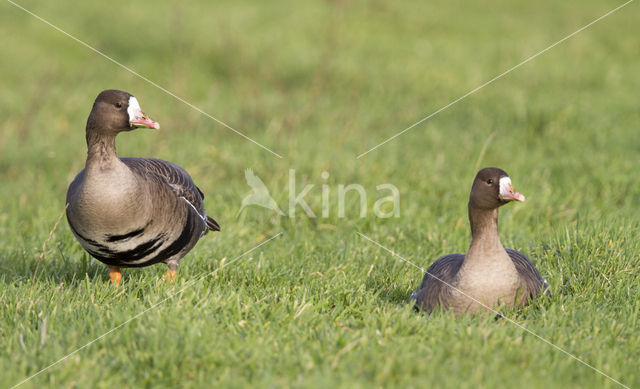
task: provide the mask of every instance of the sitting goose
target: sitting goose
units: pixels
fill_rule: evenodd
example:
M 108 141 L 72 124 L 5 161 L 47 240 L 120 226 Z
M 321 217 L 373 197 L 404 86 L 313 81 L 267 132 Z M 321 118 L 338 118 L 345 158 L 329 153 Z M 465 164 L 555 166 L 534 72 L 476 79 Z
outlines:
M 88 152 L 85 168 L 78 174 L 70 185 L 67 194 L 67 219 L 72 232 L 85 250 L 94 257 L 110 267 L 110 279 L 118 286 L 122 277 L 119 267 L 143 267 L 163 261 L 169 268 L 166 278 L 174 280 L 179 262 L 194 246 L 201 236 L 210 230 L 219 232 L 220 228 L 216 221 L 206 215 L 203 203 L 204 195 L 194 183 L 187 172 L 175 164 L 157 159 L 135 158 L 118 158 L 116 154 L 115 139 L 119 132 L 132 130 L 141 127 L 159 129 L 159 124 L 143 113 L 135 97 L 126 92 L 117 90 L 105 90 L 97 96 L 86 124 L 86 137 Z
M 467 254 L 451 254 L 441 257 L 428 268 L 419 288 L 410 297 L 416 300 L 415 309 L 430 312 L 436 308 L 451 309 L 457 314 L 465 312 L 477 312 L 503 304 L 508 307 L 516 305 L 522 306 L 545 290 L 549 286 L 526 255 L 518 251 L 503 247 L 498 236 L 498 208 L 510 201 L 525 201 L 525 197 L 514 189 L 507 173 L 497 168 L 485 168 L 478 172 L 473 183 L 468 204 L 468 209 L 472 240 Z

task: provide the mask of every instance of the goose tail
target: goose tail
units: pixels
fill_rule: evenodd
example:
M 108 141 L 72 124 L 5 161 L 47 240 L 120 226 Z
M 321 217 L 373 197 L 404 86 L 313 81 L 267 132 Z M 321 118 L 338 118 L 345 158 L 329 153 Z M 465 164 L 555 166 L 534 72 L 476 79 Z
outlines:
M 208 216 L 206 218 L 206 225 L 208 230 L 215 231 L 220 231 L 221 229 L 218 223 L 212 218 Z

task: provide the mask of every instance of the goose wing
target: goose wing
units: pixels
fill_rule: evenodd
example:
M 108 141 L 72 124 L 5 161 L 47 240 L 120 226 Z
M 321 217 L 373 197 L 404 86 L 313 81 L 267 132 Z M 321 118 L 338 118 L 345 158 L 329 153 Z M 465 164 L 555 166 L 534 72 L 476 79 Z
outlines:
M 420 286 L 412 295 L 410 300 L 415 299 L 416 303 L 413 309 L 429 312 L 437 307 L 446 305 L 451 289 L 448 285 L 452 285 L 464 260 L 464 254 L 456 253 L 443 256 L 437 260 L 427 269 Z
M 199 215 L 205 220 L 208 229 L 216 231 L 220 230 L 218 223 L 213 219 L 207 216 L 204 206 L 204 193 L 197 187 L 188 173 L 181 167 L 175 164 L 163 160 L 146 158 L 120 158 L 132 170 L 143 176 L 155 176 L 163 183 L 168 186 L 177 197 L 182 197 L 189 202 Z
M 549 284 L 541 275 L 529 258 L 523 253 L 513 249 L 506 248 L 507 253 L 513 262 L 520 276 L 526 295 L 533 298 L 542 293 L 548 288 Z

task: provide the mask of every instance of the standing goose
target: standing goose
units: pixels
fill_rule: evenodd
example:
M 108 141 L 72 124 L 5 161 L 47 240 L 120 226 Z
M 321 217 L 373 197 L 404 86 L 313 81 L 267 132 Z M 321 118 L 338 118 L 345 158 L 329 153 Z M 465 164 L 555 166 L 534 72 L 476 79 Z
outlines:
M 163 262 L 170 268 L 165 277 L 174 280 L 179 261 L 192 249 L 202 235 L 211 230 L 219 232 L 220 228 L 216 221 L 206 215 L 203 203 L 204 195 L 194 183 L 187 172 L 175 164 L 157 159 L 135 158 L 118 158 L 116 154 L 115 139 L 119 132 L 133 130 L 140 127 L 159 129 L 160 125 L 142 112 L 136 98 L 127 92 L 116 90 L 105 90 L 97 96 L 86 124 L 86 138 L 88 153 L 85 167 L 75 178 L 68 188 L 66 216 L 71 230 L 84 249 L 94 257 L 110 267 L 110 278 L 117 286 L 122 278 L 120 267 L 141 267 Z
M 549 286 L 526 255 L 518 251 L 503 247 L 498 236 L 498 208 L 511 201 L 525 201 L 525 197 L 514 189 L 507 173 L 497 168 L 485 168 L 478 172 L 473 183 L 468 204 L 468 210 L 472 239 L 467 255 L 456 253 L 441 257 L 428 268 L 420 286 L 410 297 L 416 300 L 415 308 L 428 312 L 437 308 L 451 309 L 457 314 L 465 312 L 477 312 L 503 304 L 507 307 L 524 305 L 541 293 Z

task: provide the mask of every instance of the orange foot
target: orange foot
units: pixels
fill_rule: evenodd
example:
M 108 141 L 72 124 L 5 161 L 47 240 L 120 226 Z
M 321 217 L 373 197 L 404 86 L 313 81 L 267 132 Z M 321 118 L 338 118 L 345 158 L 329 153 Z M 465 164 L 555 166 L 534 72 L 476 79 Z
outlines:
M 115 284 L 116 287 L 118 287 L 121 281 L 122 277 L 122 275 L 119 268 L 117 267 L 110 267 L 110 271 L 109 274 L 111 282 Z
M 169 280 L 170 283 L 174 283 L 173 282 L 176 278 L 177 274 L 178 273 L 174 270 L 169 269 L 167 273 L 165 274 L 164 278 L 165 280 Z

